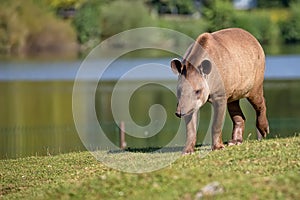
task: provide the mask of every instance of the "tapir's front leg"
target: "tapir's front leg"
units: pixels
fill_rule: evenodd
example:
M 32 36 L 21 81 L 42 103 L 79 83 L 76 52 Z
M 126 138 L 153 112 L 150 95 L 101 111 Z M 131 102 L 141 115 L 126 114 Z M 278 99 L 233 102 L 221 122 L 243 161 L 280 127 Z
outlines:
M 183 154 L 188 154 L 194 152 L 194 148 L 196 143 L 196 138 L 197 122 L 197 118 L 198 112 L 196 111 L 191 114 L 184 117 L 184 118 L 186 125 L 186 134 L 187 132 L 186 139 L 186 143 L 185 147 L 183 151 Z
M 212 127 L 212 149 L 215 150 L 221 149 L 224 148 L 224 145 L 222 141 L 222 130 L 224 122 L 224 120 L 226 112 L 226 105 L 227 103 L 225 99 L 217 99 L 219 100 L 212 102 L 214 111 Z

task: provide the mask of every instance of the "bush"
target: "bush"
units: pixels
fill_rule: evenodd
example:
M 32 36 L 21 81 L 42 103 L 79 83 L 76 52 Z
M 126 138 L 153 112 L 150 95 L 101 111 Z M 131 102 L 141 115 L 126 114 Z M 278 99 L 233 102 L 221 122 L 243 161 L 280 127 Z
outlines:
M 195 2 L 191 0 L 146 0 L 147 4 L 151 6 L 156 8 L 158 13 L 161 14 L 179 14 L 190 15 L 194 13 L 196 11 L 195 6 Z
M 252 34 L 263 44 L 273 44 L 278 42 L 279 34 L 279 29 L 277 24 L 271 20 L 270 14 L 266 12 L 248 11 L 238 11 L 234 9 L 231 1 L 214 0 L 206 2 L 203 12 L 204 19 L 208 22 L 208 31 L 211 32 L 226 28 L 233 27 L 237 27 L 242 28 L 248 31 Z
M 278 40 L 278 32 L 279 34 L 278 26 L 274 23 L 272 21 L 267 13 L 258 13 L 250 11 L 243 11 L 241 12 L 237 12 L 234 17 L 234 26 L 237 27 L 242 28 L 248 31 L 256 37 L 260 43 L 265 44 L 272 44 L 277 42 Z
M 189 36 L 194 39 L 195 39 L 202 33 L 207 31 L 208 25 L 206 21 L 204 20 L 195 19 L 191 18 L 160 18 L 159 21 L 159 27 L 172 29 L 176 31 L 181 32 Z
M 153 23 L 148 8 L 144 5 L 143 1 L 134 0 L 128 1 L 118 0 L 113 2 L 102 7 L 101 13 L 102 19 L 102 39 L 105 39 L 120 32 L 130 29 L 135 28 L 146 26 L 151 26 Z
M 203 11 L 203 15 L 204 19 L 208 21 L 208 31 L 211 32 L 225 28 L 233 27 L 234 23 L 233 24 L 234 17 L 234 13 L 235 11 L 231 2 L 232 1 L 214 0 L 212 1 L 208 1 L 211 3 L 209 3 L 204 7 Z
M 300 3 L 295 3 L 291 5 L 291 12 L 290 17 L 285 21 L 281 21 L 280 24 L 279 22 L 282 35 L 283 38 L 286 43 L 289 43 L 300 42 Z
M 17 5 L 13 4 L 12 3 L 7 1 L 8 2 L 2 2 L 2 6 L 0 6 L 0 54 L 4 55 L 13 53 L 16 54 L 20 53 L 21 49 L 23 49 L 25 45 L 28 32 L 27 28 L 24 23 L 20 18 L 16 10 Z
M 259 8 L 263 8 L 278 7 L 288 7 L 289 3 L 294 0 L 271 0 L 273 1 L 267 0 L 257 0 L 257 5 Z
M 76 57 L 78 52 L 77 48 L 76 35 L 74 31 L 70 26 L 66 26 L 66 23 L 62 21 L 48 20 L 48 22 L 43 25 L 41 25 L 41 29 L 39 31 L 30 33 L 26 39 L 26 45 L 25 50 L 27 55 L 34 55 L 32 56 L 38 55 L 55 56 L 72 57 Z
M 46 53 L 61 55 L 65 53 L 69 54 L 71 53 L 76 54 L 76 34 L 70 25 L 66 22 L 62 21 L 55 17 L 53 13 L 44 5 L 33 0 L 24 1 L 13 0 L 2 2 L 0 9 L 0 54 L 9 55 L 38 55 Z
M 96 42 L 100 42 L 101 31 L 100 26 L 101 28 L 100 19 L 100 8 L 99 1 L 87 1 L 77 12 L 73 21 L 73 23 L 77 32 L 77 37 L 78 41 L 82 44 L 86 43 L 92 40 L 96 40 Z

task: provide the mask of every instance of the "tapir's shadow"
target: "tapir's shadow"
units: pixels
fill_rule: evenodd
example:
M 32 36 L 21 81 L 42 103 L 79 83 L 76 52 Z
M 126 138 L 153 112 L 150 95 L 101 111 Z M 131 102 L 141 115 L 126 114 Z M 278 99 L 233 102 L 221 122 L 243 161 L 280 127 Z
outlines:
M 174 147 L 154 147 L 136 148 L 130 148 L 130 147 L 123 149 L 125 150 L 120 149 L 116 150 L 108 150 L 107 153 L 110 154 L 117 154 L 129 152 L 134 153 L 171 153 L 182 152 L 184 148 L 184 146 L 176 146 Z M 203 147 L 208 148 L 212 145 L 204 144 L 200 144 L 196 145 L 196 152 L 197 150 L 198 149 Z

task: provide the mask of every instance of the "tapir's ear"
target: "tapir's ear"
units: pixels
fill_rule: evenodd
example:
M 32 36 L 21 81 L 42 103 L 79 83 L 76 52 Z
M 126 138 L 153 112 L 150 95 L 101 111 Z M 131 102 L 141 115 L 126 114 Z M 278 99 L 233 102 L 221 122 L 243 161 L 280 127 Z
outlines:
M 171 65 L 172 71 L 176 74 L 180 73 L 178 74 L 180 74 L 182 70 L 182 64 L 180 60 L 176 58 L 174 58 L 173 60 L 172 58 Z
M 205 75 L 208 75 L 210 73 L 212 69 L 212 65 L 210 61 L 208 60 L 203 60 L 200 66 L 199 67 L 200 72 Z

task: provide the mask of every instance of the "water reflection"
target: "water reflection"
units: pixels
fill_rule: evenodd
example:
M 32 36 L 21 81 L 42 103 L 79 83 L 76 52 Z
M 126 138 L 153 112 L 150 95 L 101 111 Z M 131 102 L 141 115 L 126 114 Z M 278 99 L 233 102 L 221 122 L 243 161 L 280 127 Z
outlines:
M 0 86 L 1 95 L 0 100 L 1 109 L 0 116 L 0 158 L 11 158 L 32 155 L 42 155 L 62 153 L 72 151 L 85 150 L 81 142 L 75 129 L 72 114 L 72 97 L 73 81 L 1 81 Z M 168 119 L 164 127 L 160 133 L 152 137 L 144 139 L 127 136 L 126 140 L 128 147 L 153 147 L 162 146 L 172 139 L 177 130 L 179 123 L 179 119 L 175 117 L 174 113 L 177 103 L 174 94 L 165 88 L 155 84 L 149 84 L 137 89 L 130 101 L 130 110 L 132 117 L 138 125 L 146 125 L 149 121 L 148 111 L 150 106 L 157 103 L 163 105 L 168 115 Z M 288 137 L 300 132 L 300 100 L 300 92 L 299 88 L 300 80 L 267 80 L 264 85 L 265 89 L 271 133 L 268 137 Z M 110 106 L 111 91 L 115 83 L 111 81 L 107 81 L 98 87 L 95 101 L 98 119 L 103 128 L 112 142 L 118 146 L 119 142 L 118 129 L 112 117 Z M 242 101 L 242 108 L 246 117 L 246 129 L 244 138 L 255 138 L 255 114 L 253 109 L 247 101 Z M 201 109 L 198 140 L 202 141 L 203 134 L 207 130 L 211 114 L 210 105 L 208 104 Z M 231 134 L 232 124 L 227 113 L 223 133 L 223 137 L 225 141 L 229 139 Z M 170 80 L 165 83 L 176 87 L 176 80 Z M 133 80 L 128 82 L 126 87 L 130 87 L 136 83 Z M 179 139 L 184 140 L 184 131 Z M 82 116 L 84 121 L 87 117 Z

